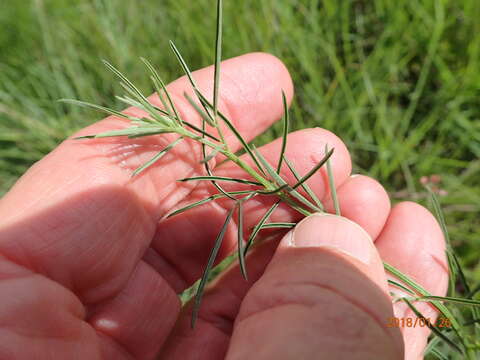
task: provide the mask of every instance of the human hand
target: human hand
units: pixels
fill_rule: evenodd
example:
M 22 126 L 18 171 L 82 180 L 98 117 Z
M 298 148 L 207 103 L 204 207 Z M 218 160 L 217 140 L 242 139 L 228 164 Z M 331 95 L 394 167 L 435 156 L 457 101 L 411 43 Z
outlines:
M 204 197 L 214 191 L 211 186 L 175 182 L 180 178 L 202 174 L 198 144 L 185 142 L 179 145 L 140 177 L 131 178 L 131 172 L 172 140 L 169 136 L 132 139 L 67 140 L 29 170 L 0 202 L 0 276 L 1 310 L 0 359 L 153 359 L 159 352 L 164 359 L 294 359 L 309 358 L 402 359 L 403 346 L 398 329 L 387 327 L 388 317 L 413 317 L 401 303 L 391 305 L 380 257 L 415 279 L 433 294 L 444 295 L 447 284 L 443 237 L 437 223 L 425 209 L 413 203 L 401 203 L 391 210 L 387 193 L 376 181 L 364 176 L 351 177 L 351 160 L 345 145 L 333 133 L 320 129 L 307 129 L 290 134 L 287 154 L 299 172 L 305 173 L 322 157 L 325 144 L 335 148 L 332 165 L 343 215 L 360 226 L 336 216 L 312 216 L 296 227 L 294 236 L 279 234 L 260 244 L 248 258 L 249 282 L 243 280 L 237 268 L 229 269 L 205 295 L 196 328 L 191 331 L 189 307 L 181 312 L 177 294 L 189 286 L 200 276 L 213 242 L 226 214 L 225 202 L 211 203 L 168 219 L 163 218 L 171 209 Z M 288 72 L 278 60 L 266 54 L 251 54 L 225 61 L 222 65 L 221 110 L 228 115 L 248 141 L 270 126 L 282 114 L 281 89 L 292 99 L 293 87 Z M 428 328 L 402 328 L 407 359 L 418 359 L 426 342 Z M 187 80 L 183 77 L 168 86 L 183 116 L 193 122 L 201 121 L 182 96 L 184 91 L 190 92 Z M 269 200 L 254 198 L 246 206 L 245 228 L 252 226 L 269 206 Z M 78 136 L 126 127 L 128 123 L 121 119 L 110 117 L 81 131 Z M 329 204 L 326 178 L 323 170 L 308 181 L 318 196 Z M 213 68 L 207 68 L 194 73 L 197 82 L 205 95 L 212 92 Z M 286 207 L 279 207 L 270 221 L 298 221 L 300 216 Z M 234 249 L 235 231 L 231 225 L 218 258 L 223 257 Z M 261 151 L 273 164 L 278 154 L 280 141 L 263 146 Z M 227 163 L 217 166 L 214 173 L 234 175 L 237 169 Z M 426 317 L 434 318 L 435 312 L 426 304 L 419 304 Z M 239 144 L 230 136 L 231 149 L 239 149 Z M 127 112 L 138 115 L 139 110 L 130 108 Z M 149 99 L 158 104 L 158 98 L 153 96 Z M 285 171 L 285 178 L 294 179 Z

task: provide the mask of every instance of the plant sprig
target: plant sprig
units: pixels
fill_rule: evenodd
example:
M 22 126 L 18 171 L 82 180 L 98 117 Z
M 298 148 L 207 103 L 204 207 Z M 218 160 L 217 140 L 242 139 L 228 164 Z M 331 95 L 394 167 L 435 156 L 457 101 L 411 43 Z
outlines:
M 329 181 L 329 187 L 336 214 L 341 215 L 330 159 L 335 149 L 325 148 L 325 157 L 303 176 L 298 173 L 293 164 L 286 156 L 287 141 L 290 124 L 286 94 L 282 91 L 282 101 L 284 109 L 284 122 L 281 147 L 276 166 L 272 165 L 254 145 L 247 143 L 230 119 L 219 110 L 222 43 L 222 0 L 217 0 L 217 11 L 213 89 L 213 102 L 209 101 L 198 87 L 188 66 L 175 44 L 170 42 L 172 50 L 189 81 L 195 98 L 186 93 L 184 95 L 201 120 L 201 127 L 191 123 L 182 117 L 158 72 L 148 60 L 141 59 L 150 73 L 150 79 L 163 107 L 153 105 L 132 82 L 116 68 L 105 60 L 104 63 L 120 80 L 121 87 L 126 91 L 126 95 L 117 98 L 126 104 L 143 110 L 147 115 L 140 118 L 112 109 L 98 105 L 76 100 L 62 100 L 72 104 L 87 107 L 128 120 L 132 123 L 131 127 L 81 137 L 78 139 L 86 139 L 125 136 L 129 138 L 133 138 L 163 134 L 176 134 L 177 138 L 148 161 L 133 172 L 132 176 L 137 176 L 155 164 L 180 143 L 187 140 L 199 143 L 202 149 L 202 161 L 206 174 L 178 180 L 180 181 L 210 181 L 219 192 L 172 212 L 169 217 L 174 216 L 207 203 L 221 199 L 230 199 L 233 203 L 218 234 L 199 283 L 193 304 L 191 325 L 194 326 L 200 309 L 201 300 L 227 229 L 237 210 L 237 256 L 243 277 L 248 280 L 246 258 L 247 254 L 254 244 L 260 232 L 265 229 L 286 229 L 294 227 L 296 223 L 266 222 L 281 204 L 285 204 L 304 216 L 324 211 L 324 206 L 306 182 L 325 165 Z M 480 303 L 472 298 L 476 291 L 470 291 L 460 264 L 448 242 L 447 257 L 454 276 L 450 284 L 452 290 L 457 274 L 470 295 L 468 299 L 463 299 L 453 296 L 449 297 L 433 296 L 412 279 L 385 262 L 385 269 L 399 280 L 389 280 L 390 284 L 399 288 L 409 294 L 410 299 L 402 298 L 418 317 L 423 317 L 413 303 L 421 300 L 430 302 L 442 315 L 450 320 L 453 330 L 448 334 L 443 330 L 431 329 L 438 338 L 430 343 L 435 344 L 441 340 L 470 359 L 474 359 L 460 324 L 444 303 L 457 303 L 477 307 Z M 244 238 L 244 205 L 255 196 L 270 196 L 276 199 L 273 205 L 266 211 L 253 228 L 246 242 Z M 230 178 L 215 175 L 208 162 L 217 154 L 221 154 L 244 171 L 245 178 Z M 228 147 L 225 129 L 238 140 L 247 156 L 252 161 L 252 165 Z M 218 182 L 238 183 L 249 186 L 248 190 L 227 191 Z M 291 185 L 285 180 L 281 170 L 284 162 L 296 179 L 296 183 Z M 433 197 L 434 209 L 448 240 L 448 235 L 438 201 Z M 478 309 L 473 309 L 473 325 L 478 324 L 480 316 Z M 433 354 L 438 352 L 433 344 L 426 349 Z M 298 192 L 299 187 L 303 190 L 307 197 Z M 456 337 L 451 340 L 451 333 Z M 457 345 L 455 338 L 461 345 Z

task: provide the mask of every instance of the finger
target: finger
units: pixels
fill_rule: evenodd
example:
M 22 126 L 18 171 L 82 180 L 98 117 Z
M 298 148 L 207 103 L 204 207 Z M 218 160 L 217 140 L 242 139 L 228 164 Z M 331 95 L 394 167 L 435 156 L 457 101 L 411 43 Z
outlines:
M 133 273 L 127 284 L 121 292 L 113 298 L 108 300 L 89 309 L 89 315 L 88 320 L 99 334 L 106 335 L 102 343 L 103 353 L 110 353 L 119 346 L 135 359 L 146 360 L 155 358 L 176 320 L 180 307 L 178 295 L 171 291 L 160 275 L 144 262 L 140 262 Z
M 235 205 L 229 200 L 211 202 L 172 217 L 164 219 L 159 223 L 152 246 L 160 260 L 149 260 L 166 278 L 176 291 L 180 292 L 199 278 L 210 253 L 213 243 L 225 220 L 227 212 Z M 342 141 L 332 133 L 321 129 L 308 129 L 289 134 L 288 139 L 287 156 L 294 164 L 300 174 L 305 174 L 324 157 L 325 144 L 336 148 L 331 160 L 336 183 L 340 186 L 348 177 L 351 170 L 351 163 L 348 151 Z M 258 196 L 244 203 L 244 218 L 245 238 L 247 238 L 256 224 L 277 199 L 272 196 Z M 237 234 L 234 215 L 217 258 L 219 262 L 237 246 Z M 297 221 L 304 216 L 291 209 L 289 205 L 283 204 L 269 217 L 269 222 L 286 222 Z M 325 189 L 328 183 L 326 171 L 323 168 L 307 182 L 320 199 L 325 196 Z M 282 141 L 277 140 L 259 149 L 270 164 L 277 164 Z M 204 198 L 219 191 L 207 182 L 204 186 L 199 186 L 189 197 L 188 204 Z M 216 174 L 235 177 L 245 177 L 235 165 L 230 163 L 216 169 Z M 289 183 L 294 184 L 296 180 L 285 165 L 281 174 Z M 225 189 L 230 190 L 238 189 L 238 185 L 225 184 Z M 250 161 L 247 156 L 243 156 L 244 161 Z M 182 202 L 179 207 L 187 204 Z
M 263 239 L 261 243 L 252 250 L 247 257 L 249 278 L 246 282 L 242 275 L 237 261 L 227 268 L 204 293 L 199 314 L 194 329 L 191 328 L 191 321 L 193 305 L 192 301 L 185 307 L 179 317 L 176 325 L 162 350 L 160 359 L 177 360 L 209 360 L 224 359 L 229 344 L 234 322 L 242 301 L 247 292 L 263 273 L 266 266 L 271 259 L 282 235 L 268 239 Z M 200 349 L 202 350 L 189 352 L 185 349 Z
M 434 295 L 445 296 L 448 285 L 448 274 L 445 253 L 445 244 L 441 229 L 433 216 L 424 208 L 416 203 L 405 202 L 399 204 L 393 208 L 386 225 L 376 242 L 377 248 L 383 260 L 392 265 L 410 277 Z M 406 360 L 415 360 L 419 359 L 426 345 L 430 330 L 426 327 L 401 327 L 406 347 Z M 397 302 L 394 306 L 395 316 L 400 319 L 416 318 L 415 314 L 402 302 Z M 438 314 L 433 307 L 427 303 L 416 302 L 415 305 L 425 317 L 431 319 L 433 325 Z M 391 286 L 390 291 L 398 294 L 398 288 Z
M 191 189 L 177 186 L 176 179 L 191 175 L 202 168 L 197 163 L 199 158 L 188 143 L 179 148 L 145 176 L 131 180 L 131 170 L 147 160 L 166 143 L 165 137 L 159 136 L 148 139 L 126 140 L 113 139 L 92 142 L 67 140 L 28 171 L 0 203 L 1 232 L 0 239 L 0 252 L 19 264 L 36 270 L 72 289 L 86 302 L 92 303 L 112 296 L 124 285 L 152 238 L 155 223 L 162 214 L 186 194 Z M 222 68 L 222 97 L 221 107 L 244 132 L 245 137 L 249 139 L 276 120 L 282 112 L 281 89 L 285 90 L 289 99 L 292 95 L 292 84 L 285 66 L 272 56 L 264 54 L 251 54 L 225 61 Z M 83 130 L 80 134 L 94 133 L 128 126 L 125 121 L 111 117 Z M 194 75 L 200 88 L 209 88 L 213 78 L 212 67 L 198 71 Z M 178 100 L 190 84 L 183 78 L 170 87 Z M 179 100 L 179 108 L 189 116 L 193 111 Z
M 390 200 L 388 195 L 382 185 L 375 180 L 369 177 L 361 175 L 351 175 L 337 190 L 337 196 L 341 211 L 341 215 L 355 222 L 368 232 L 374 242 L 384 226 L 390 212 Z M 334 204 L 331 196 L 328 196 L 325 205 L 328 212 L 333 213 L 335 212 Z
M 71 358 L 72 354 L 82 359 L 99 360 L 103 358 L 97 346 L 95 331 L 83 321 L 85 309 L 74 294 L 58 284 L 34 272 L 13 263 L 9 260 L 0 255 L 0 295 L 1 293 L 0 321 L 2 325 L 0 331 L 0 359 L 35 359 L 39 360 Z M 122 360 L 126 358 L 120 356 L 115 358 Z
M 387 319 L 393 315 L 391 302 L 386 292 L 386 282 L 382 263 L 368 234 L 356 224 L 343 218 L 330 215 L 317 215 L 308 218 L 299 224 L 291 234 L 283 239 L 274 257 L 261 278 L 256 282 L 243 301 L 235 325 L 226 359 L 281 359 L 302 358 L 330 359 L 333 354 L 336 359 L 403 359 L 403 345 L 398 329 L 387 327 Z

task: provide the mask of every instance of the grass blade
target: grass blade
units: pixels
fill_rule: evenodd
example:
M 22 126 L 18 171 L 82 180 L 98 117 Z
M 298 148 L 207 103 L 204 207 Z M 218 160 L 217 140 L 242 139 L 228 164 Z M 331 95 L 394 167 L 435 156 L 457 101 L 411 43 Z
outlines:
M 430 340 L 424 350 L 423 354 L 425 357 L 432 352 L 436 351 L 436 348 L 440 342 L 441 341 L 440 338 L 436 337 L 434 337 L 434 338 Z
M 468 298 L 473 298 L 474 295 L 480 292 L 480 285 L 479 285 L 471 291 L 470 292 L 468 295 Z
M 241 271 L 242 275 L 247 282 L 248 280 L 248 276 L 245 263 L 244 243 L 243 234 L 243 201 L 239 201 L 238 204 L 238 217 L 237 226 L 238 248 L 238 257 Z
M 434 348 L 433 347 L 430 351 L 430 353 L 438 359 L 441 360 L 449 360 L 449 358 L 444 355 L 438 350 Z
M 262 186 L 263 185 L 257 182 L 241 179 L 232 178 L 212 175 L 213 176 L 201 176 L 186 178 L 176 180 L 181 182 L 194 181 L 208 180 L 209 181 L 222 181 L 233 182 L 252 185 Z
M 289 130 L 289 116 L 287 100 L 284 92 L 282 89 L 282 97 L 284 112 L 284 123 L 282 139 L 282 145 L 277 167 L 277 173 L 279 174 L 281 170 L 282 162 L 283 161 L 287 143 L 287 138 Z
M 403 300 L 415 314 L 418 318 L 423 319 L 426 325 L 434 334 L 440 338 L 451 347 L 458 352 L 463 355 L 464 353 L 460 347 L 454 342 L 444 334 L 435 326 L 431 324 L 430 323 L 421 313 L 408 299 L 404 298 L 403 299 Z
M 182 136 L 174 141 L 162 150 L 152 158 L 144 164 L 136 169 L 132 174 L 132 177 L 136 176 L 151 166 L 160 159 L 181 141 L 183 140 Z
M 415 291 L 419 294 L 423 296 L 431 296 L 431 294 L 421 286 L 409 277 L 388 263 L 384 262 L 384 268 L 390 273 L 409 286 Z M 438 301 L 432 301 L 431 303 L 445 318 L 449 319 L 452 325 L 452 328 L 456 333 L 463 343 L 463 339 L 460 335 L 460 325 L 456 319 L 450 311 L 445 305 Z
M 204 290 L 208 280 L 210 272 L 212 268 L 216 258 L 224 237 L 229 223 L 232 217 L 235 207 L 232 207 L 228 214 L 222 227 L 216 239 L 213 247 L 209 257 L 201 279 L 194 299 L 191 322 L 191 327 L 194 328 L 197 319 L 200 306 Z
M 450 276 L 450 289 L 455 293 L 455 281 L 457 277 L 460 277 L 460 281 L 466 292 L 469 293 L 470 291 L 469 285 L 466 279 L 462 269 L 452 249 L 451 242 L 443 213 L 441 206 L 437 197 L 434 193 L 429 186 L 426 186 L 427 191 L 428 191 L 433 208 L 434 213 L 439 223 L 443 233 L 447 246 L 447 250 L 446 252 L 449 265 L 452 276 Z
M 450 278 L 450 289 L 452 294 L 455 295 L 457 277 L 459 279 L 460 283 L 463 288 L 467 298 L 473 299 L 474 292 L 472 293 L 461 264 L 453 249 L 447 227 L 444 215 L 438 198 L 429 186 L 426 186 L 427 190 L 429 193 L 435 216 L 440 224 L 447 246 L 446 253 L 451 274 Z M 471 310 L 473 320 L 480 320 L 480 309 L 473 307 Z
M 329 182 L 329 186 L 332 198 L 334 205 L 336 215 L 341 216 L 341 212 L 339 203 L 337 195 L 337 192 L 334 179 L 333 172 L 331 165 L 331 162 L 329 157 L 327 160 L 327 170 Z M 328 147 L 326 144 L 325 148 L 325 152 L 328 153 Z

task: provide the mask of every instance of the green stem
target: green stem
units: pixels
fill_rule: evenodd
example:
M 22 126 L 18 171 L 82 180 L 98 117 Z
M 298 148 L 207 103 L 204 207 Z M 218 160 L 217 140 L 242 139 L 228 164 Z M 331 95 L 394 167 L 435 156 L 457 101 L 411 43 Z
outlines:
M 190 138 L 208 146 L 216 150 L 224 155 L 231 161 L 235 163 L 258 182 L 262 184 L 266 191 L 271 191 L 277 188 L 276 184 L 273 183 L 266 179 L 245 162 L 241 160 L 238 156 L 221 146 L 220 144 L 216 144 L 205 138 L 193 133 L 189 131 L 184 128 L 180 128 L 175 131 L 181 135 Z M 313 213 L 299 206 L 286 194 L 282 192 L 279 192 L 278 195 L 281 199 L 290 205 L 299 212 L 305 216 L 309 216 Z

